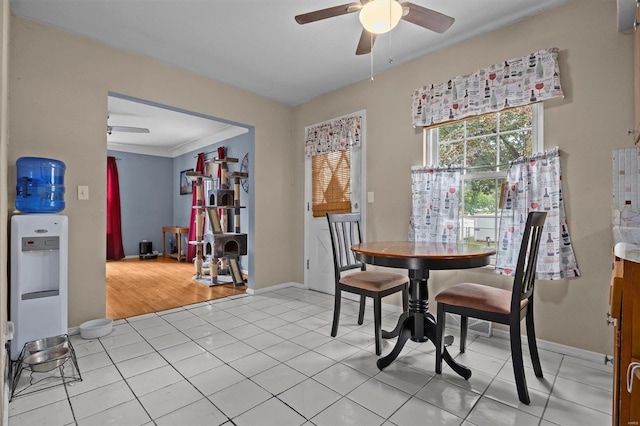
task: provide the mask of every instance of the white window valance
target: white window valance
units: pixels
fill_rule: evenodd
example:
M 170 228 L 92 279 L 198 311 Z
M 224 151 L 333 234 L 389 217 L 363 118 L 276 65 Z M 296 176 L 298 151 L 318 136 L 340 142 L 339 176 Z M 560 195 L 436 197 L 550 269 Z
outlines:
M 362 113 L 356 114 L 342 117 L 312 126 L 306 128 L 305 135 L 305 152 L 307 156 L 313 156 L 338 151 L 343 151 L 353 147 L 361 147 L 362 131 L 361 127 L 362 119 Z
M 557 48 L 547 48 L 523 57 L 511 59 L 479 70 L 471 74 L 455 77 L 444 83 L 427 85 L 415 90 L 412 94 L 412 122 L 414 126 L 432 126 L 476 115 L 494 112 L 507 108 L 525 105 L 540 101 L 563 96 L 560 81 Z

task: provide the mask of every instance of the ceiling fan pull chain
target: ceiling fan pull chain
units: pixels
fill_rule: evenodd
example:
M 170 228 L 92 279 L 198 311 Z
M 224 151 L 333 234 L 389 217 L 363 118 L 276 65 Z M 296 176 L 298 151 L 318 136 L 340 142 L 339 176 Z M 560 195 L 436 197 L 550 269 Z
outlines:
M 389 57 L 388 62 L 390 65 L 393 64 L 392 49 L 392 38 L 391 33 L 390 31 L 388 35 L 389 37 Z
M 389 56 L 388 63 L 391 64 L 393 63 L 392 52 L 392 47 L 391 30 L 388 35 L 389 45 Z M 392 5 L 390 1 L 389 3 L 389 20 L 390 26 L 392 23 Z
M 369 34 L 371 42 L 372 49 L 371 47 L 370 58 L 370 81 L 373 81 L 374 79 L 374 71 L 373 66 L 374 68 L 373 62 L 374 64 L 373 55 L 373 37 L 374 37 L 372 33 Z

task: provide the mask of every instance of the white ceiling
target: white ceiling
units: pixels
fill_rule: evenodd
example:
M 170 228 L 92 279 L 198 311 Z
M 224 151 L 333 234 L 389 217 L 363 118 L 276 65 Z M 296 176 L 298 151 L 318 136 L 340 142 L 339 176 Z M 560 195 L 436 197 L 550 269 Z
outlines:
M 356 56 L 355 51 L 361 30 L 357 12 L 304 25 L 297 24 L 293 17 L 299 14 L 347 3 L 348 0 L 47 0 L 11 0 L 12 12 L 122 49 L 146 56 L 293 106 L 361 80 L 368 79 L 371 74 L 371 55 Z M 376 74 L 451 45 L 566 3 L 572 0 L 412 0 L 417 4 L 454 17 L 456 22 L 443 34 L 438 34 L 403 20 L 388 34 L 378 36 L 373 51 L 373 69 Z M 110 109 L 110 125 L 129 125 L 150 128 L 132 117 L 140 111 L 127 111 L 123 104 L 117 112 Z M 129 139 L 137 142 L 160 133 L 152 129 L 149 135 L 136 134 L 120 135 L 114 143 L 127 144 Z M 197 136 L 188 136 L 160 148 L 171 151 Z
M 108 115 L 107 126 L 139 127 L 149 129 L 149 133 L 131 133 L 115 131 L 107 135 L 107 141 L 108 149 L 127 152 L 169 157 L 175 157 L 192 151 L 248 132 L 245 128 L 191 114 L 186 113 L 148 103 L 112 96 L 108 96 Z

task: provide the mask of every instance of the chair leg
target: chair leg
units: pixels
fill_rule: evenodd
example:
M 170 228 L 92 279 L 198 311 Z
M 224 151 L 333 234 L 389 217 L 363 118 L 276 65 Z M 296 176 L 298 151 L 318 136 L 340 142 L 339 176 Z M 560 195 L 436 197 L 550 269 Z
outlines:
M 530 401 L 526 381 L 522 353 L 520 329 L 519 321 L 517 324 L 510 324 L 510 337 L 511 351 L 514 374 L 519 400 L 523 403 L 529 405 Z M 514 321 L 518 321 L 517 317 Z
M 466 316 L 461 315 L 460 330 L 460 353 L 464 353 L 466 349 L 466 344 L 468 325 L 468 317 Z
M 530 304 L 526 316 L 526 321 L 527 337 L 530 354 L 532 361 L 533 368 L 536 376 L 542 378 L 543 374 L 540 361 L 535 334 L 535 329 L 533 317 L 533 310 Z
M 402 293 L 403 312 L 408 312 L 409 308 L 408 286 L 408 282 L 404 287 Z
M 361 325 L 363 324 L 365 308 L 366 304 L 366 296 L 362 295 L 361 294 L 359 309 L 358 324 Z
M 341 291 L 338 287 L 336 289 L 334 301 L 334 310 L 333 323 L 331 332 L 331 336 L 336 338 L 338 328 L 338 324 L 340 315 L 341 301 Z
M 437 311 L 436 330 L 436 338 L 434 343 L 435 345 L 436 353 L 435 370 L 436 374 L 441 374 L 442 371 L 441 366 L 442 366 L 443 336 L 445 324 L 445 314 L 443 305 L 440 303 L 438 303 Z
M 373 298 L 374 304 L 374 317 L 375 345 L 376 355 L 381 355 L 382 340 L 381 333 L 381 299 L 379 295 L 375 295 L 377 296 Z

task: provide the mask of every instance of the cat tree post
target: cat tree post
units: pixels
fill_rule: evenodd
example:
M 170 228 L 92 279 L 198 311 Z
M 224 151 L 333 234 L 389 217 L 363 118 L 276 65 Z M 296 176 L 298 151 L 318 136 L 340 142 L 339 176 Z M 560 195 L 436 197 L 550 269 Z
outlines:
M 185 172 L 188 179 L 195 182 L 196 198 L 196 205 L 192 207 L 196 210 L 195 222 L 196 232 L 196 241 L 189 241 L 189 244 L 196 246 L 196 255 L 194 263 L 195 271 L 195 279 L 201 279 L 202 275 L 203 253 L 203 222 L 205 210 L 203 191 L 203 183 L 204 175 L 199 172 Z

